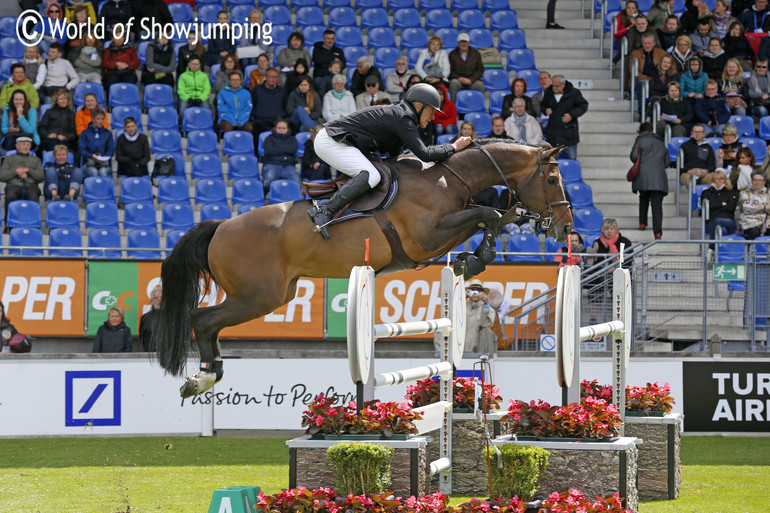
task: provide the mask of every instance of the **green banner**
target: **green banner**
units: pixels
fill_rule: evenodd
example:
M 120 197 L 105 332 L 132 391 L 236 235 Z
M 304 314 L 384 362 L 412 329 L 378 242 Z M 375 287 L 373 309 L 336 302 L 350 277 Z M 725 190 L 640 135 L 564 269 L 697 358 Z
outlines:
M 88 334 L 94 336 L 98 329 L 107 319 L 109 309 L 116 306 L 124 311 L 126 324 L 130 327 L 132 334 L 138 334 L 136 315 L 137 305 L 138 267 L 136 262 L 105 262 L 93 261 L 89 263 L 88 286 Z
M 326 308 L 327 322 L 327 338 L 341 338 L 343 339 L 347 337 L 346 320 L 346 314 L 348 283 L 349 279 L 326 279 L 326 290 L 327 304 Z

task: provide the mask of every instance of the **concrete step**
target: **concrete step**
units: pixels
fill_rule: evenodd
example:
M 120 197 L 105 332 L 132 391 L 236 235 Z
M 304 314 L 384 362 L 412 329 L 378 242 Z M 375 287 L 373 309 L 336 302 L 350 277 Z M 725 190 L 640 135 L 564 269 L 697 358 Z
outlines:
M 533 30 L 528 30 L 526 38 L 527 47 L 535 51 L 537 56 L 541 50 L 552 50 L 564 52 L 565 42 L 563 38 L 557 38 L 547 35 L 556 32 L 552 30 L 546 31 L 543 38 L 536 35 L 532 34 Z M 571 51 L 577 49 L 591 49 L 594 53 L 589 57 L 600 57 L 599 52 L 600 44 L 598 39 L 574 39 L 569 42 L 569 47 Z
M 559 59 L 563 54 L 564 50 L 554 46 L 544 48 L 532 45 L 528 43 L 528 48 L 534 50 L 536 63 L 540 66 L 547 66 L 549 62 Z M 574 49 L 570 41 L 570 59 L 595 59 L 598 55 L 598 50 L 592 47 L 584 47 L 578 44 Z M 545 61 L 545 64 L 541 65 L 541 61 Z M 563 40 L 562 45 L 564 44 Z
M 545 6 L 542 7 L 542 17 L 533 17 L 538 11 L 529 11 L 521 14 L 520 9 L 516 8 L 518 19 L 519 28 L 526 29 L 528 34 L 532 30 L 539 30 L 549 33 L 554 33 L 553 37 L 565 39 L 582 39 L 590 37 L 590 19 L 557 19 L 558 23 L 566 28 L 566 30 L 555 30 L 545 29 Z M 533 13 L 531 18 L 529 13 Z
M 596 156 L 582 150 L 582 143 L 578 145 L 578 158 L 581 162 L 584 179 L 587 175 L 590 176 L 589 171 L 596 168 L 600 168 L 603 169 L 609 166 L 614 167 L 615 170 L 622 169 L 630 166 L 628 155 L 607 157 L 609 156 Z M 593 136 L 594 138 L 599 136 Z
M 628 159 L 628 154 L 629 150 L 626 145 L 618 146 L 608 144 L 608 145 L 601 144 L 598 142 L 602 140 L 602 135 L 594 134 L 586 140 L 586 139 L 581 138 L 581 143 L 578 148 L 580 156 L 622 156 Z M 625 167 L 630 167 L 630 164 Z
M 676 316 L 675 322 L 680 329 L 685 327 L 693 329 L 702 328 L 702 324 L 703 320 L 701 315 L 702 311 L 693 308 L 691 316 Z M 648 312 L 647 321 L 647 326 L 665 326 L 667 322 L 671 322 L 671 317 L 670 313 L 664 312 L 656 312 Z M 723 315 L 724 323 L 719 325 L 721 326 L 738 330 L 743 330 L 743 317 L 732 311 L 731 315 Z M 711 310 L 710 315 L 718 315 L 718 310 Z M 681 301 L 681 298 L 668 298 L 668 299 Z
M 666 314 L 666 319 L 662 319 L 661 322 L 665 321 L 676 313 L 685 312 L 694 312 L 698 313 L 702 312 L 702 304 L 698 301 L 684 302 L 678 297 L 663 296 L 658 293 L 656 283 L 650 283 L 648 298 L 648 312 L 653 312 L 657 315 Z M 744 301 L 742 298 L 731 298 L 722 297 L 718 298 L 709 298 L 708 306 L 710 311 L 720 313 L 731 312 L 731 317 L 742 318 L 742 313 Z M 691 322 L 687 317 L 679 317 L 676 322 L 678 324 L 693 325 L 698 326 L 698 324 Z M 724 315 L 725 323 L 728 316 Z M 702 323 L 702 318 L 697 319 Z
M 566 55 L 561 57 L 545 58 L 537 58 L 536 63 L 539 69 L 554 70 L 561 70 L 566 77 L 577 76 L 580 78 L 589 78 L 580 74 L 580 72 L 590 72 L 599 73 L 596 78 L 609 78 L 609 72 L 606 68 L 606 61 L 597 56 L 593 57 L 575 59 L 569 58 L 565 59 Z M 568 73 L 566 69 L 575 70 Z
M 609 123 L 603 122 L 595 122 L 592 120 L 588 120 L 584 114 L 579 121 L 581 134 L 604 134 L 608 133 L 619 134 L 634 134 L 634 136 L 639 124 L 628 122 Z M 606 90 L 599 93 L 606 93 Z M 587 98 L 590 104 L 591 100 Z
M 631 123 L 629 108 L 615 110 L 603 111 L 591 110 L 590 101 L 588 111 L 579 119 L 581 126 L 583 121 L 591 123 L 617 123 L 626 122 Z
M 668 340 L 681 341 L 692 341 L 694 342 L 703 340 L 703 329 L 684 327 L 665 327 L 653 328 L 649 334 L 653 337 L 660 337 Z M 751 330 L 731 328 L 725 328 L 721 326 L 708 326 L 706 339 L 710 339 L 713 334 L 719 334 L 723 341 L 739 341 L 744 342 L 751 341 Z M 755 337 L 757 341 L 763 342 L 767 340 L 767 333 L 763 331 L 756 331 Z
M 522 13 L 526 13 L 527 17 L 531 16 L 533 12 L 545 12 L 545 8 L 543 0 L 516 0 L 512 2 L 512 9 L 516 10 L 520 17 L 524 17 Z M 556 12 L 556 17 L 559 18 L 561 17 L 566 18 L 580 17 L 581 13 L 581 1 L 577 0 L 561 0 L 557 3 Z M 589 10 L 589 6 L 586 2 L 586 9 Z

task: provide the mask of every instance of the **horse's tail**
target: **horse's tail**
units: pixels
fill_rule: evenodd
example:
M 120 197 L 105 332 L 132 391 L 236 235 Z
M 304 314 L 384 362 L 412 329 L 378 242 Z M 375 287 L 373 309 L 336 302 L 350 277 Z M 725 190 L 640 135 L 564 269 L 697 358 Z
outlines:
M 162 290 L 162 298 L 160 307 L 154 315 L 153 324 L 153 331 L 158 361 L 165 371 L 175 376 L 181 376 L 184 372 L 188 352 L 192 347 L 192 330 L 191 313 L 198 305 L 201 292 L 201 280 L 215 282 L 208 265 L 208 246 L 221 221 L 208 220 L 200 223 L 187 232 L 176 244 L 170 255 L 163 261 L 161 270 Z

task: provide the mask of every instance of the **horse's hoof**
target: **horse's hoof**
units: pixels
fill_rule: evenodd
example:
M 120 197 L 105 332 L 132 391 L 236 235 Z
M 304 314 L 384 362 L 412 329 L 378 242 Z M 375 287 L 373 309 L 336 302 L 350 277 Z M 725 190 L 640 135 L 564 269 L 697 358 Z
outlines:
M 453 271 L 456 276 L 460 276 L 465 274 L 466 270 L 466 260 L 471 253 L 465 252 L 461 252 L 455 259 L 453 267 Z
M 212 388 L 218 380 L 215 372 L 200 371 L 200 373 L 194 376 L 187 378 L 185 382 L 180 389 L 180 396 L 186 398 L 201 394 Z
M 467 259 L 464 271 L 464 279 L 468 280 L 481 273 L 486 269 L 486 265 L 479 258 L 474 255 L 470 255 Z

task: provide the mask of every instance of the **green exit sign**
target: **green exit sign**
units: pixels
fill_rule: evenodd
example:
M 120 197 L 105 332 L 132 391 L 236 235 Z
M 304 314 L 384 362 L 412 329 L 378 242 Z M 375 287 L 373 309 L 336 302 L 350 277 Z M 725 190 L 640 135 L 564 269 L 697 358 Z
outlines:
M 745 264 L 729 263 L 715 263 L 713 266 L 713 280 L 728 280 L 745 281 Z

